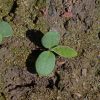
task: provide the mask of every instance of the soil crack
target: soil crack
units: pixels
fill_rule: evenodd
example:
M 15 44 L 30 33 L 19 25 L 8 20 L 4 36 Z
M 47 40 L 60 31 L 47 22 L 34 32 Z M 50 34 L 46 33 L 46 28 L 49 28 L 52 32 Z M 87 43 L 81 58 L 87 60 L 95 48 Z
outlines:
M 33 81 L 31 83 L 22 85 L 17 85 L 13 88 L 8 90 L 10 91 L 8 92 L 10 92 L 19 88 L 19 89 L 22 88 L 28 87 L 31 88 L 35 88 L 33 87 L 37 84 Z

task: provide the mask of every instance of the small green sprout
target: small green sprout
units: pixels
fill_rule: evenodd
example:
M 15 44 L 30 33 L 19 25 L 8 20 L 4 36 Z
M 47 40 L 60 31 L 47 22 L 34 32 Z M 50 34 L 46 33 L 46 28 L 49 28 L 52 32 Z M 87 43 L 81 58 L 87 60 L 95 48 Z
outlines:
M 0 24 L 0 45 L 2 42 L 3 38 L 7 37 L 12 36 L 13 31 L 12 28 L 9 23 L 5 22 L 6 21 L 1 21 Z
M 47 51 L 43 51 L 39 56 L 37 59 L 36 64 L 36 69 L 37 73 L 41 76 L 49 76 L 53 71 L 55 67 L 55 61 L 56 59 L 54 53 L 55 53 L 63 57 L 67 58 L 71 58 L 77 56 L 77 52 L 73 49 L 72 48 L 59 45 L 58 46 L 60 39 L 60 34 L 58 32 L 52 31 L 50 31 L 46 33 L 43 37 L 41 41 L 43 46 L 48 49 Z

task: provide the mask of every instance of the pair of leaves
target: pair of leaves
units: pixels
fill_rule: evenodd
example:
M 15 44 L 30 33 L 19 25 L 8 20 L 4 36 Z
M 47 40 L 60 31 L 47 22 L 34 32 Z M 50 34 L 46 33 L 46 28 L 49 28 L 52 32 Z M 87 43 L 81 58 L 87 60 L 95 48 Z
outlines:
M 73 49 L 68 47 L 58 45 L 60 40 L 60 34 L 57 32 L 53 32 L 51 31 L 47 33 L 43 36 L 42 41 L 42 43 L 44 47 L 50 49 L 50 51 L 45 51 L 40 54 L 36 62 L 36 69 L 39 75 L 43 76 L 47 76 L 51 74 L 51 73 L 54 69 L 55 65 L 55 55 L 51 52 L 54 52 L 63 57 L 67 58 L 71 58 L 77 56 L 77 52 Z
M 13 31 L 12 28 L 9 23 L 5 22 L 6 21 L 1 21 L 0 24 L 0 44 L 5 36 L 6 37 L 12 36 Z

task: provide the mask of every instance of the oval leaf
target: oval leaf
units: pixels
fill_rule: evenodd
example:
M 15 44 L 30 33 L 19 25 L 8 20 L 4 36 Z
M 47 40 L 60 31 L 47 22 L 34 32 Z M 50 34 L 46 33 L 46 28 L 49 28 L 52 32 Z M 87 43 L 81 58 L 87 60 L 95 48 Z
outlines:
M 42 39 L 42 43 L 45 48 L 52 48 L 54 46 L 58 45 L 60 40 L 60 34 L 58 32 L 54 32 L 50 31 L 51 32 L 48 32 L 44 35 Z
M 0 45 L 2 42 L 2 35 L 0 33 Z
M 43 76 L 47 76 L 51 74 L 55 66 L 55 56 L 52 52 L 48 51 L 45 51 L 41 53 L 38 58 L 36 62 L 36 70 L 39 75 Z
M 9 23 L 8 23 L 4 21 L 3 21 L 1 22 L 0 23 L 0 33 L 2 36 L 3 37 L 7 37 L 12 36 L 13 31 Z
M 53 51 L 59 55 L 66 58 L 71 58 L 77 56 L 77 52 L 73 49 L 69 47 L 62 46 L 59 46 L 52 48 L 52 52 Z

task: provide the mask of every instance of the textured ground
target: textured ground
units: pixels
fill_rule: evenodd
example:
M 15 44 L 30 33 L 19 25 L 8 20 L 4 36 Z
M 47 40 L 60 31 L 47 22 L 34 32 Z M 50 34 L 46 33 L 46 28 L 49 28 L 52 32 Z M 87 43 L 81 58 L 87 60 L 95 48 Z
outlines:
M 48 0 L 48 2 L 45 0 L 0 0 L 0 20 L 4 20 L 8 22 L 12 25 L 14 32 L 13 37 L 5 38 L 5 39 L 0 47 L 0 100 L 100 100 L 100 12 L 100 0 Z M 76 58 L 68 59 L 61 58 L 57 58 L 56 68 L 54 72 L 54 76 L 50 77 L 40 77 L 36 75 L 34 63 L 37 57 L 41 51 L 36 49 L 41 47 L 40 39 L 48 30 L 52 28 L 58 30 L 61 34 L 61 44 L 71 47 L 78 51 L 78 55 Z

